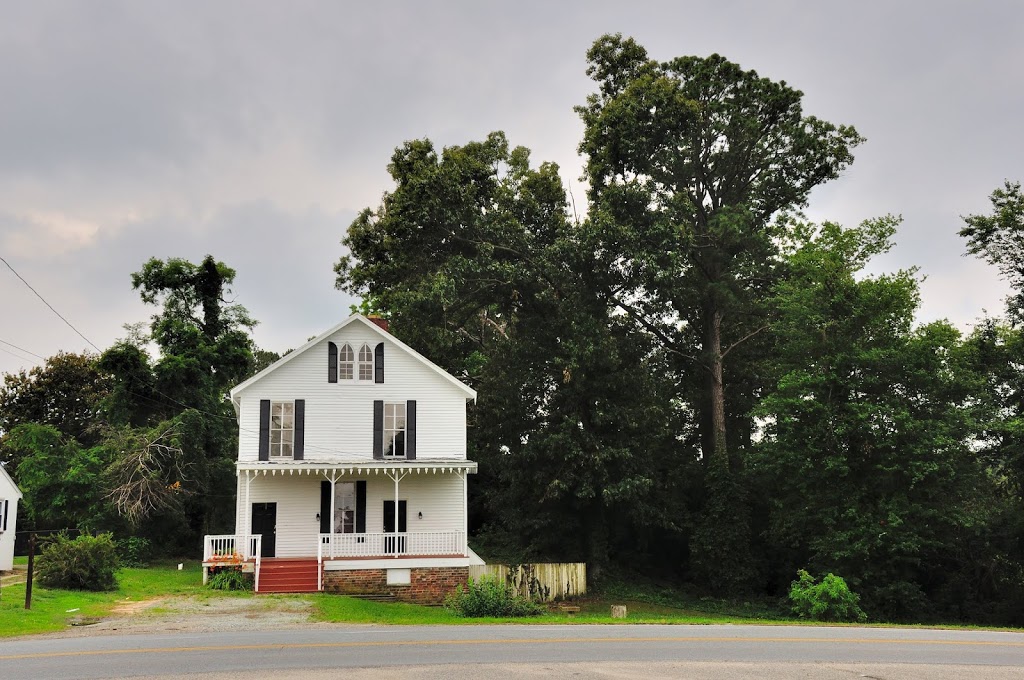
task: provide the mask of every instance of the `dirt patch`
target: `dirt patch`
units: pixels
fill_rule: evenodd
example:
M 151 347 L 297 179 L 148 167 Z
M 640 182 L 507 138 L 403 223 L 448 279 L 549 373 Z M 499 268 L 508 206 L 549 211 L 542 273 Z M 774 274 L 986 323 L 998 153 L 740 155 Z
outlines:
M 261 597 L 168 597 L 120 603 L 102 620 L 49 635 L 56 637 L 71 637 L 95 635 L 153 633 L 172 631 L 179 632 L 204 632 L 316 627 L 327 625 L 310 621 L 314 606 L 308 599 Z

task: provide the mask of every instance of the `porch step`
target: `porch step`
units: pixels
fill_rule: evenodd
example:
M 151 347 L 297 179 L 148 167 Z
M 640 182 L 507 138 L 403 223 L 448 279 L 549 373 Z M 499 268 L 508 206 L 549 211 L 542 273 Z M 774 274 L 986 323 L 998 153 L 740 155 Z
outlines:
M 258 593 L 295 593 L 318 592 L 318 567 L 316 559 L 264 559 L 261 563 Z
M 387 603 L 392 602 L 398 602 L 398 599 L 392 594 L 348 594 L 345 596 L 366 601 L 379 602 L 383 602 Z

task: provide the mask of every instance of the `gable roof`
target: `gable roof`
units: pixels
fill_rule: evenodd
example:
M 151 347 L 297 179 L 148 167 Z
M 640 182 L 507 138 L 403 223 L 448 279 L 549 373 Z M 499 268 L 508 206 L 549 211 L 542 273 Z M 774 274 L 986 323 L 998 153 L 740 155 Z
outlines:
M 274 371 L 305 352 L 325 339 L 353 323 L 361 323 L 385 339 L 394 344 L 457 388 L 466 394 L 466 398 L 476 400 L 477 392 L 432 362 L 361 314 L 354 314 L 283 357 L 247 380 L 234 387 L 230 392 L 231 399 L 237 411 L 238 405 L 238 395 L 251 385 L 266 375 Z
M 23 495 L 17 484 L 16 484 L 3 465 L 0 465 L 0 478 L 5 478 L 10 484 L 18 498 L 19 499 L 23 498 Z

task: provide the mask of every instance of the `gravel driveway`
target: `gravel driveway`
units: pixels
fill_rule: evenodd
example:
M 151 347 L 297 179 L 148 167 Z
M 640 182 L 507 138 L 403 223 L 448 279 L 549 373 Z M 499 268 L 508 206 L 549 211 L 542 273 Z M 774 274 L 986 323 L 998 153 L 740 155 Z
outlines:
M 311 622 L 310 617 L 313 609 L 309 600 L 260 596 L 256 597 L 212 597 L 206 598 L 170 597 L 139 601 L 127 601 L 116 606 L 109 615 L 98 621 L 78 620 L 67 630 L 46 635 L 57 637 L 65 637 L 118 634 L 153 633 L 168 631 L 208 632 L 313 627 L 329 626 L 329 623 Z

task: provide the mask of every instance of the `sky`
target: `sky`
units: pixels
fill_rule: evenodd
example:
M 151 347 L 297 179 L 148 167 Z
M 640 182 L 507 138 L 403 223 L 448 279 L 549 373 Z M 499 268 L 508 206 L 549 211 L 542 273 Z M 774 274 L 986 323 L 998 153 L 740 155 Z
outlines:
M 149 3 L 98 0 L 70 2 L 0 0 L 0 255 L 90 342 L 103 349 L 125 335 L 124 323 L 147 322 L 154 309 L 144 306 L 129 279 L 150 257 L 217 258 L 237 271 L 232 297 L 261 322 L 253 334 L 259 347 L 284 352 L 346 317 L 354 300 L 334 288 L 333 264 L 345 253 L 339 241 L 360 209 L 375 207 L 392 186 L 386 168 L 393 150 L 407 140 L 428 137 L 439 146 L 458 145 L 504 129 L 512 144 L 529 147 L 534 162 L 555 161 L 578 206 L 586 202 L 578 146 L 583 126 L 573 110 L 594 88 L 585 73 L 587 48 L 603 33 L 631 35 L 657 60 L 715 53 L 804 91 L 804 114 L 854 126 L 867 140 L 841 177 L 815 190 L 806 211 L 810 218 L 852 225 L 883 214 L 903 215 L 894 250 L 872 263 L 874 273 L 918 266 L 923 281 L 920 322 L 946 318 L 966 330 L 986 312 L 999 314 L 1007 291 L 992 267 L 963 255 L 962 216 L 987 212 L 989 194 L 1006 180 L 1024 180 L 1024 86 L 1024 2 L 881 2 L 586 1 L 447 2 L 234 1 Z M 59 351 L 83 351 L 90 346 L 0 262 L 0 373 L 27 369 Z

